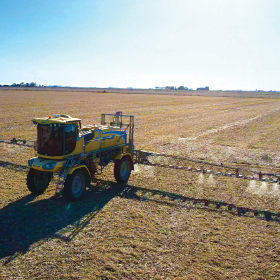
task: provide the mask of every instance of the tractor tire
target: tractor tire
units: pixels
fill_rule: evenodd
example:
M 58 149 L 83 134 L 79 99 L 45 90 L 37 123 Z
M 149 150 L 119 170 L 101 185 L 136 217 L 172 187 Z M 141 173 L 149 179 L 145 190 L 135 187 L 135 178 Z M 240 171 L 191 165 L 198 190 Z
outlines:
M 132 168 L 130 160 L 125 156 L 121 160 L 117 160 L 115 161 L 114 170 L 114 176 L 118 184 L 128 183 L 127 182 L 130 176 Z
M 83 195 L 85 191 L 87 183 L 87 178 L 85 173 L 80 169 L 76 170 L 72 173 L 73 174 L 68 175 L 65 181 L 64 185 L 63 194 L 68 200 L 72 201 L 76 201 L 80 199 Z
M 50 172 L 39 171 L 31 168 L 28 173 L 27 178 L 27 186 L 30 191 L 34 194 L 42 194 L 48 186 L 52 178 L 52 173 Z

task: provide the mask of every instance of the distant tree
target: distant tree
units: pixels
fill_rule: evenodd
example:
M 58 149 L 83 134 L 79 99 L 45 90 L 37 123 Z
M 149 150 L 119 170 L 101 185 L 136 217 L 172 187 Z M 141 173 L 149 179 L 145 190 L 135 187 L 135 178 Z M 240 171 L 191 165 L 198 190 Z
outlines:
M 34 82 L 32 82 L 28 85 L 31 87 L 36 87 L 36 83 Z
M 20 85 L 22 87 L 26 86 L 27 85 L 23 82 L 21 82 Z
M 197 88 L 197 90 L 204 90 L 209 91 L 209 87 L 207 85 L 206 87 L 202 88 L 204 87 L 200 88 Z
M 179 85 L 178 90 L 188 90 L 188 87 L 180 86 Z
M 177 88 L 173 86 L 166 86 L 165 89 L 169 90 L 173 90 Z

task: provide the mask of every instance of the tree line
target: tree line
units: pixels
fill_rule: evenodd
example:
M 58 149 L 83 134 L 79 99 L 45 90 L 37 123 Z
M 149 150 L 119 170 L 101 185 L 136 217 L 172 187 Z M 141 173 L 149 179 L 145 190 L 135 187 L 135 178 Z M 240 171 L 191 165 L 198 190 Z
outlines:
M 194 89 L 183 86 L 175 87 L 177 86 L 168 86 L 164 87 L 155 87 L 155 89 L 162 90 L 192 90 Z M 204 90 L 209 91 L 209 87 L 207 86 L 205 87 L 198 88 L 195 90 Z
M 165 89 L 168 90 L 193 90 L 189 88 L 184 86 L 179 86 L 178 88 L 175 86 L 166 86 Z
M 38 85 L 34 82 L 28 83 L 20 82 L 22 83 L 17 84 L 19 83 L 14 83 L 11 85 L 7 85 L 3 84 L 5 85 L 0 85 L 0 86 L 4 86 L 19 87 L 36 87 L 41 85 Z

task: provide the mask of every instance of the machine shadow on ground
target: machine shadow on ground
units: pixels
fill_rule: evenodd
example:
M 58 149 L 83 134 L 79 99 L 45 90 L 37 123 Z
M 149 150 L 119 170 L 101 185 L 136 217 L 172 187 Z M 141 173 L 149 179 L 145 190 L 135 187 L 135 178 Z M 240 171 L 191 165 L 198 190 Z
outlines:
M 74 202 L 70 202 L 62 197 L 53 197 L 46 199 L 33 201 L 37 197 L 31 194 L 24 197 L 17 201 L 11 203 L 2 209 L 0 209 L 0 259 L 7 257 L 11 257 L 18 254 L 23 254 L 27 252 L 32 244 L 42 240 L 57 238 L 64 238 L 64 236 L 56 235 L 57 232 L 70 225 L 80 225 L 80 221 L 85 217 L 98 211 L 104 207 L 109 201 L 121 193 L 126 186 L 122 186 L 115 184 L 111 189 L 101 188 L 94 188 L 87 190 L 84 196 L 80 201 Z
M 24 254 L 29 250 L 31 245 L 39 241 L 55 238 L 59 238 L 68 242 L 72 240 L 95 216 L 102 208 L 114 198 L 119 196 L 125 199 L 130 199 L 179 207 L 184 207 L 190 209 L 200 209 L 210 212 L 222 212 L 226 211 L 233 215 L 238 215 L 238 213 L 221 209 L 221 206 L 213 208 L 203 205 L 207 199 L 203 198 L 201 199 L 189 197 L 185 197 L 181 195 L 160 190 L 153 190 L 130 185 L 119 185 L 113 182 L 98 180 L 95 186 L 91 185 L 81 200 L 73 203 L 68 201 L 62 197 L 54 197 L 33 201 L 37 197 L 31 194 L 9 204 L 0 211 L 0 259 L 7 258 L 4 263 L 10 262 L 20 254 Z M 72 226 L 72 230 L 66 235 L 60 233 L 64 228 Z M 241 213 L 243 217 L 253 217 L 245 213 Z M 220 205 L 218 201 L 214 201 L 215 205 Z M 254 217 L 260 219 L 264 217 Z M 274 221 L 279 222 L 279 220 Z

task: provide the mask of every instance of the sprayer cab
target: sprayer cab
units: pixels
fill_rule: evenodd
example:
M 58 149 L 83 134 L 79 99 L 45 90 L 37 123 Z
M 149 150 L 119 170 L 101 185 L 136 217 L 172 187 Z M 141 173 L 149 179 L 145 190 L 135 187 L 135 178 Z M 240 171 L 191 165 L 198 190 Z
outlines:
M 81 120 L 76 118 L 71 117 L 66 115 L 55 115 L 54 117 L 33 119 L 33 123 L 37 125 L 37 153 L 42 156 L 49 157 L 62 157 L 66 155 L 71 154 L 75 149 L 77 140 L 79 137 L 79 129 L 81 126 Z

